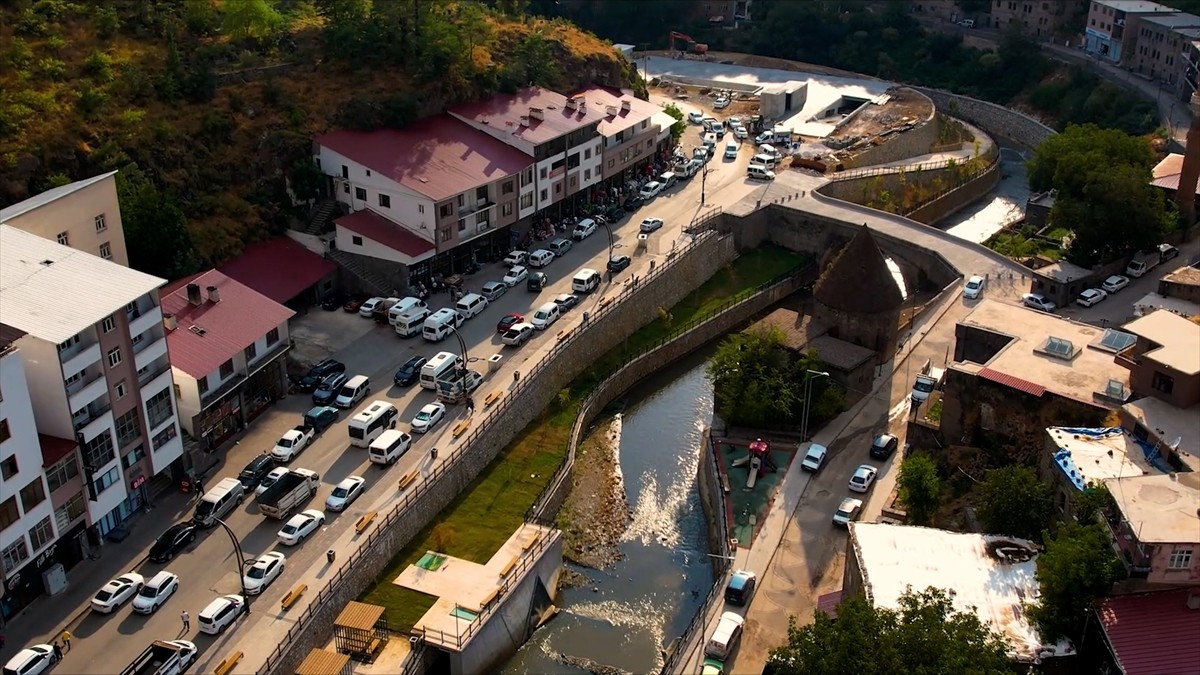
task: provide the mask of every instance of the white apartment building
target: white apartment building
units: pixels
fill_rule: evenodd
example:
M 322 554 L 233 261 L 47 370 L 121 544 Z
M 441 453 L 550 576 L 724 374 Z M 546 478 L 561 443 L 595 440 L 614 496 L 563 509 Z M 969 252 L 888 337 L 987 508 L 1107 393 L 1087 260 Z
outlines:
M 0 222 L 75 249 L 101 257 L 128 268 L 129 264 L 116 186 L 116 170 L 49 190 L 0 210 Z
M 150 481 L 172 481 L 183 450 L 176 413 L 169 357 L 157 295 L 162 280 L 6 225 L 0 225 L 0 320 L 14 353 L 20 357 L 37 436 L 33 448 L 23 439 L 16 461 L 21 481 L 25 476 L 21 457 L 39 457 L 30 468 L 43 471 L 57 538 L 70 540 L 69 555 L 82 555 L 85 548 L 96 546 L 147 502 Z M 9 586 L 29 589 L 34 580 L 25 578 Z M 48 560 L 39 557 L 34 559 L 40 572 Z M 6 374 L 3 393 L 8 396 L 11 383 Z

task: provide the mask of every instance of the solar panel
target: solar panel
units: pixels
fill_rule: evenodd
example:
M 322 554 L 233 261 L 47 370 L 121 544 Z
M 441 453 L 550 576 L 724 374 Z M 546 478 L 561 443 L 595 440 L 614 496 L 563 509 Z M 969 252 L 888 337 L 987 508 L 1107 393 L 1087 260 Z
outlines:
M 1114 329 L 1107 329 L 1104 333 L 1100 341 L 1100 345 L 1115 352 L 1119 352 L 1127 348 L 1135 343 L 1137 339 L 1134 335 Z
M 1073 344 L 1068 340 L 1050 336 L 1045 347 L 1045 351 L 1058 357 L 1065 358 L 1069 358 L 1074 352 Z

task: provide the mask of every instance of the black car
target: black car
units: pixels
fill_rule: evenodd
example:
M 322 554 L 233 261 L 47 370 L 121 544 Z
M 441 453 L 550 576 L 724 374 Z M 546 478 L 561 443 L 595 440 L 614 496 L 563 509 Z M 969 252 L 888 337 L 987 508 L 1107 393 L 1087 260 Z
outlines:
M 635 211 L 643 205 L 645 201 L 639 194 L 634 194 L 625 200 L 623 207 L 625 211 L 630 212 Z
M 333 359 L 326 359 L 314 365 L 307 374 L 300 378 L 299 386 L 302 391 L 310 392 L 317 388 L 322 381 L 331 374 L 338 373 L 343 373 L 347 370 L 345 364 Z
M 605 209 L 601 214 L 608 223 L 615 223 L 624 217 L 624 210 L 620 205 L 612 204 Z
M 333 406 L 319 406 L 311 409 L 303 416 L 303 423 L 313 427 L 319 433 L 323 431 L 337 421 L 340 414 L 340 410 Z
M 325 294 L 321 300 L 321 306 L 323 310 L 330 311 L 334 311 L 340 308 L 349 299 L 345 292 L 338 290 L 334 290 Z
M 174 524 L 164 532 L 155 542 L 149 551 L 149 561 L 156 563 L 164 563 L 170 560 L 188 545 L 196 539 L 196 524 L 189 522 Z
M 548 276 L 542 272 L 532 272 L 527 279 L 527 290 L 531 292 L 539 292 L 545 288 L 548 283 Z
M 251 460 L 240 473 L 238 478 L 247 492 L 254 489 L 261 481 L 275 466 L 273 460 L 269 454 L 264 453 Z
M 631 257 L 623 255 L 610 258 L 607 264 L 607 269 L 611 274 L 616 274 L 628 268 L 631 264 Z
M 348 378 L 346 372 L 336 372 L 326 377 L 312 394 L 312 400 L 314 404 L 320 406 L 329 405 L 336 397 L 339 390 Z
M 410 386 L 416 382 L 419 376 L 421 368 L 427 361 L 426 357 L 414 356 L 402 365 L 396 372 L 394 376 L 394 383 L 398 386 Z
M 882 434 L 875 438 L 870 449 L 870 456 L 877 459 L 887 459 L 897 449 L 898 441 L 896 437 L 889 434 Z

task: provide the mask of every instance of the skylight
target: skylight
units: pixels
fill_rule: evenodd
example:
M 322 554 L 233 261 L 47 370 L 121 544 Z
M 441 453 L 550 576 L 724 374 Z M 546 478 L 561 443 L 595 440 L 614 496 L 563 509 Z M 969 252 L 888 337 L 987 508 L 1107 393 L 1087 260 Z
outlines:
M 1048 340 L 1044 348 L 1045 352 L 1058 358 L 1065 359 L 1071 359 L 1075 352 L 1072 342 L 1068 340 L 1051 336 Z
M 1115 352 L 1120 352 L 1137 342 L 1137 338 L 1132 334 L 1110 328 L 1105 331 L 1099 343 L 1100 347 Z

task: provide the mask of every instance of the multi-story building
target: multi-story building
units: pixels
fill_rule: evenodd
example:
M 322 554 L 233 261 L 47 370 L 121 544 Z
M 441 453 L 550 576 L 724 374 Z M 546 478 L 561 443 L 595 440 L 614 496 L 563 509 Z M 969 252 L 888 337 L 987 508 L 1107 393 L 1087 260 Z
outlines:
M 69 484 L 78 469 L 68 466 L 78 443 L 90 544 L 95 545 L 146 503 L 151 478 L 166 483 L 181 472 L 182 440 L 179 434 L 172 377 L 158 294 L 162 280 L 14 228 L 0 225 L 0 322 L 26 334 L 12 341 L 22 358 L 36 426 L 41 438 L 45 467 L 54 474 L 49 480 L 52 502 L 57 510 L 57 488 Z M 69 516 L 79 509 L 64 503 Z
M 1073 20 L 1082 17 L 1086 8 L 1085 0 L 993 0 L 990 10 L 990 26 L 1002 30 L 1017 25 L 1028 35 L 1035 37 L 1050 37 L 1060 32 Z
M 1200 38 L 1200 17 L 1183 12 L 1142 16 L 1138 21 L 1136 36 L 1130 42 L 1131 49 L 1127 52 L 1126 63 L 1133 71 L 1165 85 L 1179 96 L 1186 94 L 1189 98 L 1193 88 L 1188 76 L 1193 60 L 1190 56 L 1193 42 Z
M 1091 0 L 1085 25 L 1084 50 L 1088 54 L 1120 65 L 1127 59 L 1130 51 L 1130 43 L 1134 41 L 1138 29 L 1136 25 L 1141 17 L 1178 13 L 1179 10 L 1147 0 Z
M 955 22 L 965 17 L 958 0 L 915 0 L 909 4 L 909 9 L 912 14 L 919 19 L 924 18 Z
M 724 0 L 720 1 L 698 1 L 693 3 L 691 17 L 695 21 L 704 21 L 710 25 L 728 28 L 735 28 L 751 20 L 751 12 L 752 0 Z
M 1121 330 L 1137 337 L 1136 343 L 1121 351 L 1116 360 L 1117 364 L 1129 369 L 1129 385 L 1135 397 L 1152 396 L 1177 408 L 1184 409 L 1200 404 L 1200 326 L 1187 319 L 1167 310 L 1157 310 L 1123 326 Z
M 573 197 L 602 180 L 603 139 L 597 129 L 605 117 L 605 110 L 589 105 L 585 99 L 575 99 L 538 87 L 530 87 L 513 94 L 499 94 L 488 100 L 457 106 L 448 110 L 449 114 L 468 125 L 493 137 L 533 158 L 535 186 L 534 212 L 541 212 L 552 206 L 561 206 L 574 201 Z
M 116 186 L 116 171 L 106 173 L 52 189 L 0 210 L 0 222 L 75 249 L 89 253 L 125 266 L 129 265 Z
M 287 392 L 284 357 L 290 346 L 288 322 L 295 312 L 215 270 L 211 270 L 166 290 L 162 299 L 163 322 L 170 351 L 181 424 L 191 437 L 199 440 L 202 450 L 213 450 L 264 411 Z
M 389 282 L 397 289 L 406 287 L 407 279 L 461 271 L 474 254 L 508 251 L 511 224 L 536 212 L 533 157 L 448 115 L 438 115 L 402 129 L 387 129 L 368 132 L 340 131 L 324 134 L 315 140 L 315 156 L 337 199 L 347 205 L 352 213 L 336 220 L 337 250 L 380 263 L 373 267 L 383 274 L 399 274 Z
M 603 110 L 604 117 L 598 128 L 603 144 L 601 176 L 607 184 L 631 180 L 650 165 L 658 153 L 665 152 L 670 139 L 669 128 L 676 120 L 667 115 L 666 134 L 662 134 L 664 121 L 655 118 L 666 113 L 658 106 L 617 90 L 596 86 L 576 93 L 573 99 L 586 101 L 588 106 Z

